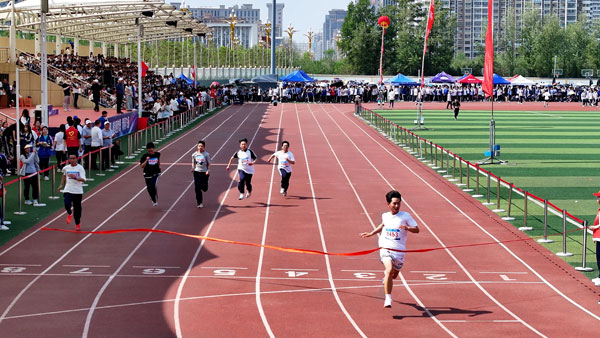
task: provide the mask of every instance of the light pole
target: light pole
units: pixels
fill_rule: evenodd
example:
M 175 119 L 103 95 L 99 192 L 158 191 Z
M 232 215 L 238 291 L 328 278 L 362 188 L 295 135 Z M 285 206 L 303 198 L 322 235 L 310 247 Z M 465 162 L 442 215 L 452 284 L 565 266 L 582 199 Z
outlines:
M 309 28 L 309 32 L 308 30 L 307 34 L 303 34 L 308 38 L 308 50 L 310 59 L 312 59 L 312 41 L 315 36 L 314 31 L 313 33 L 312 28 Z
M 289 37 L 290 56 L 290 66 L 293 67 L 293 34 L 298 31 L 297 30 L 296 31 L 290 22 L 290 24 L 286 31 Z
M 276 59 L 275 50 L 275 43 L 276 21 L 276 0 L 272 0 L 272 16 L 271 21 L 272 19 L 271 41 L 272 39 L 271 48 L 271 74 L 276 74 L 275 63 Z
M 338 61 L 340 56 L 339 49 L 339 44 L 341 40 L 341 35 L 340 31 L 337 31 L 336 36 L 336 50 L 337 52 L 336 54 Z

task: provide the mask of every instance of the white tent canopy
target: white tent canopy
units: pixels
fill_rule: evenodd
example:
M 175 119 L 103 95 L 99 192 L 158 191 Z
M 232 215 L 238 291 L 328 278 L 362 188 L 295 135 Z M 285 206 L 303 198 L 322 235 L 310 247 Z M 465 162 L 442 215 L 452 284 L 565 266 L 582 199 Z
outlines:
M 524 77 L 520 75 L 519 75 L 515 77 L 511 79 L 510 78 L 511 85 L 524 86 L 528 86 L 537 84 L 535 82 Z
M 78 38 L 87 40 L 114 43 L 136 42 L 137 38 L 136 18 L 144 28 L 142 41 L 151 41 L 165 39 L 194 36 L 208 32 L 207 26 L 192 18 L 187 12 L 175 9 L 172 5 L 166 4 L 164 0 L 110 0 L 106 1 L 96 0 L 49 0 L 49 11 L 47 15 L 47 33 L 51 34 Z M 41 4 L 41 0 L 27 0 L 14 4 L 15 25 L 17 30 L 39 32 Z M 10 1 L 6 6 L 0 8 L 0 22 L 12 24 L 13 12 L 13 5 Z

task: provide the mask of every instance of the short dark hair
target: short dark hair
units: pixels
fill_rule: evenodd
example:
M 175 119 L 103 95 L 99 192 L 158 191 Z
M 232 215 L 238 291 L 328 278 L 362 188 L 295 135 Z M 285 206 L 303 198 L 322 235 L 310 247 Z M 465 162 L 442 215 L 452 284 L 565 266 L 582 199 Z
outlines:
M 199 142 L 198 140 L 198 144 L 202 144 L 202 145 L 206 146 L 205 141 L 204 140 L 200 140 Z
M 400 192 L 399 192 L 395 190 L 391 190 L 393 191 L 389 191 L 386 195 L 386 200 L 388 204 L 391 203 L 391 202 L 393 198 L 398 198 L 401 202 L 402 198 Z
M 240 143 L 244 142 L 248 143 L 248 142 L 247 138 L 242 138 L 244 139 L 240 139 L 239 142 Z
M 105 110 L 101 112 L 102 115 L 107 114 L 109 113 Z
M 285 140 L 281 143 L 282 147 L 285 143 L 286 144 L 288 145 L 289 148 L 290 144 L 289 141 Z
M 154 148 L 155 148 L 155 146 L 153 142 L 148 142 L 150 143 L 147 143 L 146 147 L 147 149 Z

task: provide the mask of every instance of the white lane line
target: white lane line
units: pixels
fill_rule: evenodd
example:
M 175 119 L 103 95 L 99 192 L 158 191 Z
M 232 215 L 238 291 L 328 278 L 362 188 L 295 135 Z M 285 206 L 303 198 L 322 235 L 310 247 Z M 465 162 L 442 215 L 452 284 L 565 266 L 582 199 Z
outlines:
M 520 321 L 525 326 L 535 333 L 540 336 L 545 337 L 542 333 L 516 315 L 489 293 L 473 276 L 451 251 L 447 249 L 443 250 L 449 255 L 473 283 L 478 288 L 491 300 L 498 306 L 515 319 Z M 381 178 L 391 189 L 395 189 L 391 183 L 379 170 L 356 144 L 354 141 L 329 113 L 323 110 L 331 120 L 352 144 L 355 148 L 370 165 Z M 446 246 L 444 242 L 432 230 L 422 217 L 418 214 L 407 200 L 409 199 L 403 199 L 403 203 L 410 209 L 412 213 L 417 218 L 442 247 Z M 370 135 L 368 135 L 362 128 L 358 128 L 365 134 L 373 139 Z M 376 142 L 389 153 L 389 151 L 375 140 L 373 141 Z M 400 273 L 401 278 L 404 280 L 404 275 Z M 409 168 L 399 160 L 405 167 Z M 336 106 L 336 110 L 339 111 Z
M 564 299 L 592 317 L 600 321 L 600 317 L 573 300 L 562 292 L 522 259 L 483 227 L 450 200 L 447 197 L 434 187 L 421 176 L 409 167 L 403 161 L 399 159 L 377 140 L 374 138 L 354 121 L 342 113 L 343 116 L 352 123 L 386 152 L 409 171 L 460 213 L 473 224 L 477 226 L 479 229 L 496 242 L 524 266 L 533 273 L 550 288 Z
M 97 190 L 92 194 L 88 195 L 82 200 L 82 204 L 109 187 L 114 183 L 117 182 L 126 175 L 133 170 L 138 168 L 137 165 L 132 166 L 132 167 L 116 177 L 111 178 L 111 180 L 100 187 L 96 187 Z M 49 221 L 41 227 L 33 231 L 23 238 L 1 252 L 0 251 L 0 256 L 5 254 L 32 236 L 36 234 L 40 231 L 42 227 L 45 227 L 49 225 L 65 215 L 67 211 L 64 211 Z M 217 116 L 219 116 L 226 110 L 232 106 L 228 106 L 221 111 L 215 114 L 208 118 L 200 124 L 177 138 L 172 140 L 166 145 L 160 148 L 161 151 L 168 148 L 179 141 L 181 139 L 191 133 L 194 132 L 208 122 Z M 1 317 L 0 320 L 1 323 Z
M 0 323 L 23 295 L 27 290 L 45 274 L 57 265 L 73 251 L 94 234 L 88 234 L 80 240 L 69 249 L 39 275 L 27 284 L 11 302 L 7 307 L 0 317 Z M 146 189 L 143 187 L 124 204 L 110 215 L 92 231 L 96 231 L 106 224 L 112 218 L 123 210 L 141 194 Z M 174 144 L 185 136 L 201 127 L 206 121 L 199 125 L 191 129 L 191 130 L 174 140 L 165 147 L 160 149 L 164 149 Z M 108 184 L 103 187 L 105 187 L 116 181 L 137 167 L 134 165 L 131 169 Z M 45 227 L 59 217 L 57 217 L 44 225 Z M 171 167 L 170 165 L 164 172 L 168 171 Z M 232 114 L 226 121 L 235 115 Z M 22 241 L 20 241 L 13 246 L 14 247 Z M 40 231 L 38 228 L 35 232 Z M 102 190 L 101 188 L 96 193 Z M 187 154 L 191 149 L 186 152 Z M 61 215 L 66 213 L 65 211 Z
M 450 274 L 454 274 L 457 272 L 453 271 L 410 271 L 408 272 L 415 273 L 433 273 Z
M 364 269 L 360 270 L 341 270 L 339 271 L 350 272 L 382 272 L 382 269 L 377 270 L 373 270 Z
M 271 270 L 282 271 L 320 271 L 317 269 L 312 269 L 294 268 L 289 268 L 291 269 L 283 268 L 271 268 Z
M 90 327 L 92 318 L 98 303 L 105 291 L 112 281 L 116 276 L 125 266 L 133 256 L 152 234 L 151 232 L 148 232 L 130 253 L 123 261 L 119 267 L 112 273 L 98 292 L 88 312 L 84 326 L 82 337 L 84 338 L 88 337 Z M 193 183 L 189 183 L 183 191 L 171 205 L 167 211 L 163 213 L 163 216 L 155 223 L 151 229 L 156 229 L 159 225 L 169 214 L 169 213 L 191 187 Z
M 489 272 L 485 271 L 487 272 L 480 272 L 478 273 L 485 274 L 528 274 L 528 272 Z
M 440 320 L 441 322 L 448 323 L 517 323 L 520 321 L 514 320 Z
M 222 269 L 239 270 L 246 270 L 249 268 L 243 267 L 200 267 L 200 269 Z
M 174 266 L 133 266 L 133 268 L 147 268 L 154 269 L 158 268 L 167 269 L 178 269 L 182 267 Z
M 298 125 L 306 167 L 311 190 L 311 194 L 316 218 L 319 231 L 322 248 L 324 252 L 328 252 L 326 244 L 318 206 L 311 173 L 309 162 L 299 115 L 298 111 L 297 104 L 294 104 Z M 335 299 L 347 319 L 359 334 L 363 337 L 367 337 L 354 320 L 345 307 L 340 298 L 333 280 L 332 271 L 330 264 L 329 255 L 324 255 L 328 277 L 332 292 Z M 313 118 L 316 121 L 310 105 L 307 105 Z M 317 124 L 321 130 L 321 132 L 327 141 L 329 143 L 325 134 L 318 123 Z
M 71 267 L 88 268 L 108 268 L 111 266 L 107 265 L 61 265 L 64 267 Z
M 20 267 L 24 266 L 33 267 L 40 267 L 43 265 L 35 264 L 11 264 L 5 263 L 7 264 L 0 264 L 0 266 Z
M 82 335 L 82 338 L 88 337 L 91 320 L 95 311 L 95 309 L 100 299 L 107 288 L 115 277 L 125 266 L 152 233 L 148 232 L 115 271 L 105 282 L 101 289 L 99 290 L 87 315 Z M 167 211 L 163 215 L 155 224 L 152 228 L 153 230 L 157 228 L 162 221 L 166 218 L 184 195 L 194 183 L 191 181 L 183 191 L 171 205 Z M 196 144 L 186 151 L 170 166 L 165 171 L 169 169 L 188 155 L 189 152 L 196 148 Z M 211 135 L 235 115 L 232 114 L 229 118 L 225 120 L 218 126 L 206 135 L 205 138 L 207 138 Z M 248 114 L 246 117 L 238 127 L 242 125 L 251 114 Z M 225 146 L 223 144 L 217 151 L 214 156 Z M 233 133 L 226 141 L 232 137 Z
M 177 337 L 179 338 L 183 336 L 181 328 L 180 317 L 180 298 L 185 284 L 189 275 L 193 268 L 200 253 L 207 240 L 203 239 L 197 249 L 184 274 L 181 278 L 181 280 L 178 286 L 174 306 L 174 323 Z M 229 194 L 237 176 L 237 170 L 236 170 L 224 195 L 210 223 L 203 236 L 207 237 L 210 233 L 223 206 Z M 256 104 L 251 111 L 246 117 L 231 134 L 227 140 L 223 143 L 219 149 L 219 151 L 225 146 L 227 142 L 252 114 L 260 104 Z M 263 116 L 249 144 L 253 142 L 264 120 L 264 116 Z
M 269 336 L 270 337 L 274 338 L 275 336 L 270 326 L 263 307 L 260 295 L 261 295 L 261 278 L 264 255 L 264 247 L 261 246 L 260 249 L 256 275 L 255 280 L 255 300 L 258 311 L 264 326 Z M 273 185 L 276 165 L 276 161 L 274 160 L 271 166 L 271 176 L 267 201 L 261 241 L 261 245 L 265 245 L 269 219 Z M 279 123 L 274 153 L 277 151 L 281 134 L 281 127 L 284 109 L 284 104 L 281 104 L 281 107 Z

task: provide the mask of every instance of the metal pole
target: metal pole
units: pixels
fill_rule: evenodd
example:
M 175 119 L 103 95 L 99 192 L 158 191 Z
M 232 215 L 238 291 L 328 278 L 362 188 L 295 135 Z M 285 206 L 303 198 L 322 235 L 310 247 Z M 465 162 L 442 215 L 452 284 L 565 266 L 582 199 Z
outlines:
M 19 203 L 19 211 L 14 212 L 15 215 L 24 215 L 28 212 L 22 211 L 22 179 L 19 175 L 18 183 L 19 181 L 19 193 L 18 197 Z M 20 163 L 20 160 L 19 161 Z
M 143 97 L 142 88 L 142 70 L 141 47 L 141 39 L 142 33 L 143 28 L 139 17 L 136 20 L 138 24 L 137 37 L 137 42 L 138 74 L 138 117 L 142 117 L 143 106 L 142 105 L 142 95 Z
M 562 210 L 563 227 L 562 240 L 562 251 L 555 254 L 558 256 L 564 257 L 569 256 L 573 256 L 573 254 L 566 251 L 566 242 L 567 232 L 566 228 L 567 218 L 566 214 L 567 212 L 566 210 Z M 584 232 L 588 230 L 584 229 Z
M 469 192 L 474 190 L 470 188 L 470 162 L 467 162 L 466 175 L 466 184 L 467 188 L 466 189 L 462 189 L 464 190 L 462 191 Z
M 48 125 L 49 120 L 48 103 L 47 70 L 47 38 L 46 15 L 48 6 L 47 4 L 47 0 L 42 0 L 42 9 L 40 17 L 40 63 L 41 71 L 40 75 L 41 79 L 41 91 L 40 91 L 42 111 L 42 123 Z
M 514 183 L 510 183 L 508 199 L 507 216 L 501 218 L 504 220 L 510 221 L 515 219 L 516 218 L 512 217 L 511 216 L 512 196 L 514 187 Z
M 588 229 L 587 231 L 588 222 L 584 220 L 583 227 L 583 235 L 582 256 L 582 266 L 574 268 L 579 271 L 587 271 L 585 272 L 593 271 L 593 268 L 589 267 L 586 266 L 587 256 L 586 258 L 587 250 L 587 241 Z
M 471 196 L 478 198 L 482 197 L 484 196 L 480 194 L 479 189 L 479 185 L 480 167 L 478 163 L 476 165 L 476 181 L 475 194 Z
M 490 198 L 491 180 L 491 175 L 489 171 L 487 174 L 487 185 L 486 202 L 482 203 L 485 205 L 492 205 L 495 203 L 490 202 Z
M 532 230 L 532 227 L 528 227 L 527 224 L 528 211 L 527 208 L 528 204 L 527 202 L 528 198 L 527 195 L 528 195 L 527 191 L 524 191 L 524 196 L 523 215 L 523 226 L 518 228 L 521 231 L 527 231 Z
M 52 175 L 51 190 L 51 194 L 48 198 L 52 200 L 57 199 L 60 197 L 55 195 L 55 184 L 56 170 L 57 166 L 53 166 L 51 171 Z
M 272 16 L 271 21 L 272 25 L 271 36 L 271 74 L 275 74 L 276 72 L 275 65 L 276 61 L 275 50 L 275 33 L 277 29 L 276 13 L 277 11 L 276 0 L 272 0 Z
M 497 213 L 501 212 L 504 212 L 505 210 L 500 208 L 500 194 L 501 182 L 501 178 L 499 177 L 497 177 L 497 190 L 496 188 L 497 198 L 496 209 L 495 209 L 492 211 Z
M 19 87 L 20 89 L 19 80 L 19 75 L 20 69 L 15 67 L 16 83 L 16 115 L 15 113 L 16 119 L 16 151 L 17 175 L 19 175 L 21 170 L 20 151 L 21 153 L 20 146 L 20 126 L 19 120 L 20 122 L 20 117 L 19 110 L 20 112 L 19 100 L 20 92 Z M 22 180 L 19 176 L 19 211 L 13 213 L 16 215 L 24 215 L 27 213 L 24 211 L 22 211 Z
M 547 232 L 548 222 L 547 218 L 548 214 L 548 201 L 546 198 L 544 201 L 544 222 L 543 237 L 542 239 L 538 239 L 537 242 L 542 243 L 550 243 L 555 242 L 552 240 L 547 238 Z
M 96 180 L 92 177 L 91 173 L 92 169 L 92 152 L 88 152 L 87 157 L 88 155 L 88 169 L 89 177 L 86 177 L 86 181 L 92 181 Z
M 103 162 L 102 153 L 102 147 L 98 150 L 99 156 L 99 163 L 100 161 L 98 168 L 99 168 L 99 172 L 95 175 L 100 176 L 105 176 L 104 172 L 103 174 L 102 171 Z

